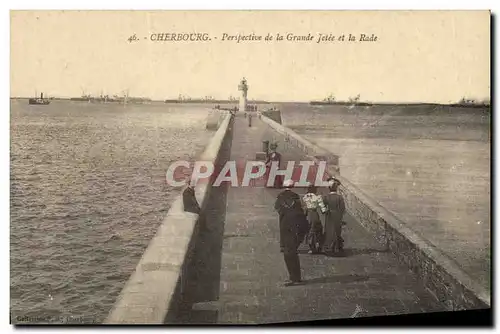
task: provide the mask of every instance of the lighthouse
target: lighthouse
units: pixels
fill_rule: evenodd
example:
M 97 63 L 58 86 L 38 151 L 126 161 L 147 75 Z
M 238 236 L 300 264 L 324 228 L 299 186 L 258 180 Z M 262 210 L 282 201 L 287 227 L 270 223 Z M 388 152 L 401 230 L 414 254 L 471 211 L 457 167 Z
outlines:
M 239 103 L 239 111 L 241 112 L 245 112 L 247 108 L 246 109 L 247 101 L 247 97 L 248 87 L 247 82 L 245 78 L 243 78 L 240 83 L 238 87 L 238 89 L 241 93 Z

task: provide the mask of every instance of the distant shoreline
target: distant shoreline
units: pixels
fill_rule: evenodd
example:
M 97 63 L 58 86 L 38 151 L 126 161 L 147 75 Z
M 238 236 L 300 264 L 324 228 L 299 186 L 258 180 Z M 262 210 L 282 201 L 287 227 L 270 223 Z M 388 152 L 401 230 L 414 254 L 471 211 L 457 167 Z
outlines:
M 312 105 L 331 105 L 354 106 L 356 107 L 361 106 L 401 106 L 405 107 L 413 106 L 444 107 L 452 107 L 475 108 L 490 108 L 492 104 L 479 103 L 475 104 L 469 103 L 450 103 L 452 104 L 436 103 L 421 102 L 411 103 L 406 103 L 374 102 L 354 102 L 336 101 L 332 102 L 318 101 L 310 101 L 309 104 Z
M 198 99 L 186 100 L 168 99 L 163 101 L 166 103 L 179 103 L 183 104 L 190 103 L 206 103 L 225 104 L 239 104 L 239 100 L 196 100 Z M 270 104 L 270 102 L 261 100 L 247 100 L 247 104 Z
M 307 102 L 291 101 L 270 101 L 256 100 L 254 101 L 247 101 L 248 104 L 268 104 L 295 103 L 308 104 L 314 106 L 325 106 L 334 105 L 359 107 L 366 106 L 370 107 L 377 106 L 396 106 L 409 107 L 413 106 L 442 107 L 482 108 L 490 109 L 492 104 L 478 103 L 448 103 L 450 104 L 442 103 L 418 102 L 407 103 L 397 102 L 357 102 L 335 101 L 331 102 L 325 101 L 311 101 Z M 168 99 L 166 100 L 146 100 L 142 101 L 129 100 L 128 103 L 132 104 L 153 103 L 191 104 L 232 104 L 237 105 L 240 101 L 222 100 L 186 100 Z M 59 100 L 79 102 L 88 102 L 80 98 L 60 97 L 54 97 L 49 100 Z M 121 103 L 124 101 L 110 101 L 106 102 L 96 101 L 87 101 L 91 103 Z M 29 100 L 31 97 L 10 97 L 11 100 Z
M 217 104 L 239 104 L 239 100 L 204 100 L 200 99 L 182 100 L 175 99 L 157 100 L 134 98 L 129 98 L 126 103 L 143 103 L 147 102 L 164 103 L 188 104 L 192 103 Z M 79 97 L 54 97 L 49 100 L 59 100 L 79 102 L 102 103 L 123 103 L 124 99 L 117 100 L 113 99 L 106 102 L 104 100 L 97 98 L 88 98 L 90 99 Z M 248 100 L 246 104 L 270 104 L 271 102 L 260 100 Z M 29 100 L 31 97 L 10 97 L 11 100 Z

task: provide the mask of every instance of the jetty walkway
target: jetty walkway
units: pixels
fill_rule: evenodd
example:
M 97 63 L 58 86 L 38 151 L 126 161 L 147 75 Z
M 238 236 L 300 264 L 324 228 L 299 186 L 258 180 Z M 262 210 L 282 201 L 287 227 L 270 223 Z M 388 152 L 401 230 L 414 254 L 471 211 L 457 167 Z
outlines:
M 384 249 L 356 220 L 347 214 L 344 234 L 346 257 L 339 258 L 307 254 L 307 248 L 303 246 L 299 248 L 304 285 L 284 288 L 283 282 L 288 276 L 279 244 L 278 216 L 273 207 L 277 194 L 282 190 L 259 187 L 228 187 L 224 219 L 209 220 L 198 238 L 198 250 L 195 254 L 197 273 L 190 286 L 192 305 L 172 321 L 187 323 L 270 323 L 327 319 L 439 311 L 445 310 L 438 301 L 404 265 L 400 264 L 394 255 Z M 230 159 L 234 161 L 254 160 L 256 153 L 261 150 L 263 140 L 273 139 L 278 141 L 278 151 L 283 155 L 283 161 L 298 161 L 306 159 L 302 152 L 278 139 L 262 121 L 254 118 L 251 128 L 243 117 L 235 117 Z M 305 189 L 297 189 L 298 194 L 303 194 Z
M 196 185 L 196 196 L 203 210 L 200 216 L 183 211 L 181 195 L 172 204 L 168 214 L 118 298 L 105 323 L 112 324 L 258 324 L 377 316 L 471 309 L 490 309 L 490 296 L 449 259 L 413 232 L 402 222 L 347 180 L 338 175 L 343 184 L 341 192 L 346 201 L 347 211 L 343 236 L 345 240 L 345 257 L 308 254 L 304 245 L 298 248 L 304 285 L 285 287 L 282 283 L 289 277 L 279 247 L 279 231 L 278 216 L 273 207 L 276 197 L 281 190 L 259 187 L 230 187 L 227 182 L 216 188 L 208 184 Z M 199 160 L 212 161 L 217 168 L 229 160 L 238 162 L 255 160 L 264 140 L 278 142 L 278 149 L 284 161 L 301 161 L 321 158 L 321 149 L 267 117 L 254 117 L 251 128 L 247 126 L 247 120 L 241 115 L 227 116 L 218 122 L 214 136 Z M 299 195 L 304 194 L 304 189 L 296 188 Z

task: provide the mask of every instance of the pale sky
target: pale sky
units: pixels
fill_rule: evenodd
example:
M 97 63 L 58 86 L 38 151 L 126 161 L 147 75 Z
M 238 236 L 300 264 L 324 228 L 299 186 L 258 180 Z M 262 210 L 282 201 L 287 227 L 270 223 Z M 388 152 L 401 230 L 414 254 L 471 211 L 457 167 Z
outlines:
M 128 88 L 131 96 L 146 96 L 156 99 L 175 98 L 180 94 L 198 97 L 226 98 L 230 95 L 237 96 L 239 80 L 245 75 L 250 86 L 248 97 L 273 101 L 306 101 L 334 94 L 338 100 L 361 94 L 361 100 L 396 102 L 453 102 L 465 97 L 482 99 L 490 97 L 490 13 L 486 11 L 411 12 L 255 11 L 169 11 L 11 11 L 11 96 L 29 96 L 42 91 L 51 96 L 80 96 L 83 91 L 92 94 L 118 94 Z M 221 40 L 223 34 L 285 35 L 314 35 L 314 42 L 265 41 L 236 43 Z M 154 33 L 193 33 L 208 33 L 212 40 L 205 42 L 152 42 L 149 37 Z M 377 42 L 332 42 L 316 43 L 318 33 L 339 35 L 352 33 L 358 40 L 360 34 L 377 35 Z M 129 43 L 126 38 L 134 34 L 142 39 L 138 43 Z

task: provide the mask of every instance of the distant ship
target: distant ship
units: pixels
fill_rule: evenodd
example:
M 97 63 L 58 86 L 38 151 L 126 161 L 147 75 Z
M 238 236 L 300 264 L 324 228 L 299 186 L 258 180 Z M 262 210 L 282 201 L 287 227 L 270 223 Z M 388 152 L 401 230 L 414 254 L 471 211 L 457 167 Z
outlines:
M 91 96 L 93 95 L 83 93 L 81 97 L 75 97 L 69 99 L 72 101 L 78 101 L 92 103 L 109 103 L 130 104 L 128 103 L 135 104 L 148 104 L 152 102 L 152 99 L 145 97 L 130 97 L 127 89 L 122 96 L 115 94 L 111 96 L 109 95 L 105 95 L 101 92 L 100 96 Z
M 366 102 L 360 102 L 360 97 L 359 93 L 356 97 L 352 97 L 347 101 L 340 101 L 336 100 L 333 94 L 330 94 L 330 95 L 321 101 L 310 101 L 309 104 L 312 105 L 340 105 L 361 106 L 368 106 L 373 104 Z
M 180 94 L 178 99 L 168 99 L 164 100 L 164 103 L 214 103 L 218 104 L 231 103 L 238 103 L 238 99 L 231 96 L 226 100 L 227 99 L 214 99 L 214 98 L 210 96 L 203 98 L 195 98 L 185 97 L 181 95 Z M 258 100 L 250 100 L 247 102 L 257 104 L 266 104 L 270 103 L 268 101 Z
M 30 98 L 29 100 L 29 104 L 32 105 L 49 105 L 50 103 L 49 99 L 45 99 L 43 96 L 43 93 L 41 93 L 40 98 Z
M 310 101 L 309 104 L 312 105 L 323 105 L 338 104 L 338 101 L 336 101 L 334 96 L 332 95 L 334 94 L 330 94 L 330 95 L 321 101 Z

